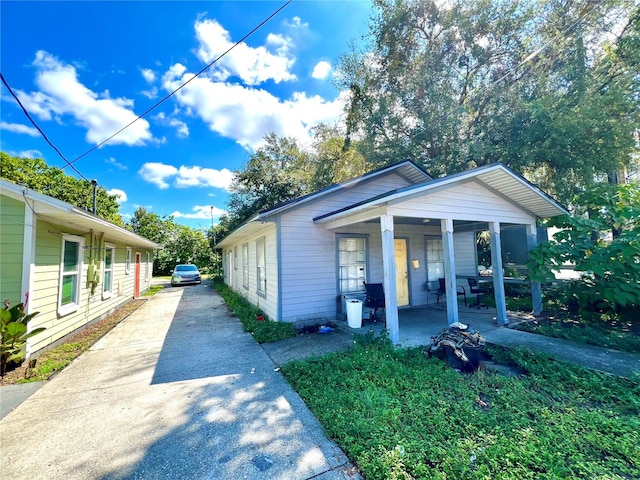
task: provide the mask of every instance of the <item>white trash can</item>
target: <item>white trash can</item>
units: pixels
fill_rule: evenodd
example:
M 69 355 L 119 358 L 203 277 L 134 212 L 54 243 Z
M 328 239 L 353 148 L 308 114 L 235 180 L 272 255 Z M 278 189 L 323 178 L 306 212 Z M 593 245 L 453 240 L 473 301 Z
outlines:
M 348 326 L 352 328 L 361 328 L 362 324 L 362 309 L 363 301 L 356 299 L 347 299 L 346 302 L 347 318 Z

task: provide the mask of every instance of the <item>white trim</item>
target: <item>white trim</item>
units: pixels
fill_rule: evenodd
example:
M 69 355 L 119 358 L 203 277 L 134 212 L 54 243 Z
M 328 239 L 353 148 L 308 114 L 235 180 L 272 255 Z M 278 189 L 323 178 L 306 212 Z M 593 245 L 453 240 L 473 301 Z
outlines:
M 23 301 L 28 293 L 33 291 L 33 274 L 35 262 L 36 230 L 36 219 L 34 214 L 27 202 L 24 202 L 24 218 L 23 241 L 22 271 L 21 286 L 21 301 Z M 27 302 L 25 313 L 28 314 L 32 313 L 32 301 Z
M 256 239 L 256 282 L 257 294 L 261 296 L 266 297 L 266 283 L 267 279 L 266 272 L 266 237 L 261 237 Z M 259 264 L 260 256 L 262 256 L 262 265 Z M 259 255 L 261 251 L 262 255 Z M 262 273 L 260 270 L 262 267 Z
M 103 261 L 102 278 L 102 300 L 110 298 L 113 294 L 114 281 L 115 267 L 115 245 L 110 243 L 105 243 L 102 261 Z M 106 259 L 108 251 L 111 251 L 111 263 L 110 268 L 107 268 L 107 264 Z M 107 272 L 111 273 L 110 274 L 110 281 L 108 286 L 106 280 Z
M 0 189 L 4 195 L 22 201 L 29 200 L 36 216 L 46 221 L 51 220 L 82 231 L 94 230 L 95 232 L 108 231 L 111 239 L 123 243 L 129 243 L 146 248 L 157 249 L 162 247 L 158 244 L 136 234 L 118 225 L 114 224 L 70 204 L 0 178 Z
M 128 275 L 131 273 L 131 266 L 132 252 L 132 248 L 130 247 L 126 247 L 125 260 L 125 274 Z
M 65 316 L 78 310 L 81 303 L 81 289 L 84 254 L 84 249 L 85 239 L 82 237 L 66 234 L 62 234 L 61 257 L 58 282 L 58 293 L 57 312 L 59 316 Z M 75 289 L 75 301 L 62 306 L 62 294 L 64 274 L 64 248 L 66 242 L 78 243 L 78 260 L 76 272 L 77 278 Z

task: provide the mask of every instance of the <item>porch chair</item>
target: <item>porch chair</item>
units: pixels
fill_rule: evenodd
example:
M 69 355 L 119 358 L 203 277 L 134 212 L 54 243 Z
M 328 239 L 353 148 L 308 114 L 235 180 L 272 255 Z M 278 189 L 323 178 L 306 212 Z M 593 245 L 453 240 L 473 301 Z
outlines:
M 385 300 L 383 287 L 383 283 L 369 283 L 363 282 L 366 292 L 366 296 L 364 306 L 371 309 L 369 319 L 374 323 L 378 321 L 377 313 L 378 309 L 385 309 Z
M 438 278 L 439 285 L 439 289 L 434 292 L 437 297 L 437 304 L 441 303 L 440 302 L 440 297 L 444 295 L 446 299 L 446 285 L 445 278 Z M 464 299 L 465 306 L 467 306 L 466 291 L 462 285 L 456 285 L 456 295 L 458 296 L 462 295 Z
M 469 289 L 470 294 L 476 294 L 476 308 L 480 310 L 480 306 L 488 309 L 488 306 L 480 303 L 480 295 L 485 294 L 489 294 L 490 290 L 480 287 L 477 279 L 468 277 L 470 278 L 467 278 Z

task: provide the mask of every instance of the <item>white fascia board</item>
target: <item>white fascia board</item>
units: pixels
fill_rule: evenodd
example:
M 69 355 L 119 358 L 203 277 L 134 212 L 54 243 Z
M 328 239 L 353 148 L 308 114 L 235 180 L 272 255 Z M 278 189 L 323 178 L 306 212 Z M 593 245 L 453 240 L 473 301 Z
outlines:
M 103 230 L 106 233 L 115 231 L 121 237 L 125 237 L 137 246 L 161 250 L 162 246 L 110 222 L 78 208 L 68 203 L 32 190 L 30 188 L 12 183 L 0 178 L 1 193 L 20 201 L 27 203 L 34 213 L 36 217 L 40 214 L 45 215 L 49 215 L 55 218 L 56 214 L 64 216 L 71 215 L 72 218 L 78 218 L 85 224 L 93 229 Z

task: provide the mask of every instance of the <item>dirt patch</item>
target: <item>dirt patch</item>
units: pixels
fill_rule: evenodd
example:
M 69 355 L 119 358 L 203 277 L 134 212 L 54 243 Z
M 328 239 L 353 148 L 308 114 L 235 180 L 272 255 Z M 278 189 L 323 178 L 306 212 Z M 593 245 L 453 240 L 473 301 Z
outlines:
M 28 377 L 30 381 L 45 380 L 62 369 L 89 348 L 119 323 L 145 303 L 147 299 L 135 299 L 128 302 L 109 315 L 99 321 L 84 328 L 55 347 L 42 353 L 37 357 L 34 368 L 29 368 L 29 362 L 25 362 L 21 365 L 7 372 L 0 380 L 0 385 L 10 385 L 18 383 L 24 383 Z M 39 373 L 38 367 L 47 363 L 61 365 L 61 368 L 54 368 L 50 371 Z

